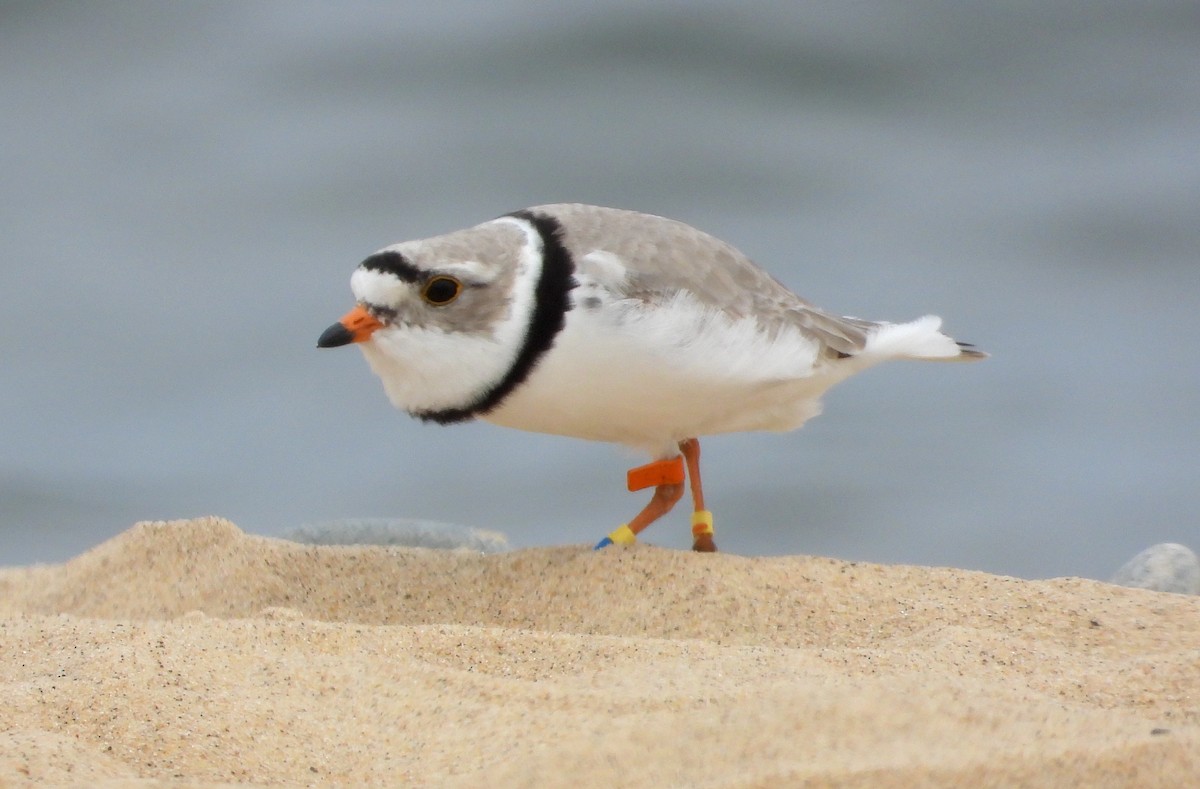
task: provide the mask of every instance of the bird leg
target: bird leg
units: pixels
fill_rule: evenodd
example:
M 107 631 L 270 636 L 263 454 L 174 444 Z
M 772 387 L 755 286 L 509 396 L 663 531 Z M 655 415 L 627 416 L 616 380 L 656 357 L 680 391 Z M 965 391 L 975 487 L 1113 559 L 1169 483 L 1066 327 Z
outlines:
M 655 491 L 651 500 L 630 522 L 619 527 L 594 546 L 599 549 L 614 543 L 630 544 L 636 541 L 636 535 L 673 508 L 683 494 L 685 476 L 683 459 L 678 456 L 668 459 L 660 460 L 632 469 L 628 472 L 627 487 L 631 492 L 654 486 Z
M 711 512 L 705 509 L 699 466 L 700 449 L 698 439 L 692 438 L 679 442 L 681 456 L 657 461 L 629 470 L 627 486 L 631 492 L 654 486 L 655 491 L 651 500 L 630 522 L 619 527 L 599 542 L 596 549 L 615 543 L 629 544 L 636 541 L 636 535 L 671 510 L 683 495 L 685 476 L 689 478 L 694 508 L 692 518 L 693 550 L 699 552 L 715 552 L 716 548 L 713 538 L 713 521 Z
M 679 446 L 686 464 L 692 494 L 694 509 L 692 517 L 693 550 L 699 552 L 713 552 L 717 550 L 713 537 L 713 514 L 705 508 L 699 465 L 700 455 L 700 447 L 698 439 L 690 438 L 680 442 Z
M 683 483 L 668 483 L 657 485 L 650 501 L 628 524 L 628 528 L 634 535 L 638 534 L 648 526 L 671 510 L 683 495 L 684 487 Z

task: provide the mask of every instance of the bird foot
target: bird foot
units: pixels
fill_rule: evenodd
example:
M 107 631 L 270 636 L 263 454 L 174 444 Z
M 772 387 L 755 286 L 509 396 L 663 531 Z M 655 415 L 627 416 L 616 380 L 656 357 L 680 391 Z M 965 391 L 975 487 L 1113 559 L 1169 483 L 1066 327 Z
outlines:
M 614 544 L 633 544 L 637 542 L 636 535 L 627 524 L 623 524 L 605 537 L 595 545 L 593 550 L 599 550 Z
M 714 523 L 713 516 L 710 511 L 701 509 L 692 513 L 693 552 L 717 552 L 714 540 Z

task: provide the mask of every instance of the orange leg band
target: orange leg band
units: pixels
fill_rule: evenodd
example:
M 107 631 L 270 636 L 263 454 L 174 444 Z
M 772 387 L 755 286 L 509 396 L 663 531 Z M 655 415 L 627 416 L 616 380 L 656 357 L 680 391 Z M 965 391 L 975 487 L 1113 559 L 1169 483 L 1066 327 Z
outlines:
M 669 459 L 657 461 L 628 470 L 627 483 L 628 490 L 632 492 L 651 487 L 682 484 L 685 478 L 684 462 L 682 457 L 678 456 Z

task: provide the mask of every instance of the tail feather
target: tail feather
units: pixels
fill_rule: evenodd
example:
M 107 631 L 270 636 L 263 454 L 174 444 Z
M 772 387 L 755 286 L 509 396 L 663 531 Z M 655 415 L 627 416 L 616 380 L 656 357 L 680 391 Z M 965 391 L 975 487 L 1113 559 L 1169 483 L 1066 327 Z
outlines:
M 971 344 L 958 342 L 940 331 L 941 320 L 938 316 L 927 315 L 910 322 L 898 324 L 883 323 L 870 333 L 862 351 L 862 356 L 873 356 L 881 359 L 902 358 L 925 360 L 970 361 L 986 358 L 989 354 L 975 349 Z
M 975 361 L 988 358 L 989 354 L 983 351 L 977 350 L 973 344 L 959 341 L 957 344 L 960 349 L 960 353 L 958 357 L 952 357 L 950 361 Z

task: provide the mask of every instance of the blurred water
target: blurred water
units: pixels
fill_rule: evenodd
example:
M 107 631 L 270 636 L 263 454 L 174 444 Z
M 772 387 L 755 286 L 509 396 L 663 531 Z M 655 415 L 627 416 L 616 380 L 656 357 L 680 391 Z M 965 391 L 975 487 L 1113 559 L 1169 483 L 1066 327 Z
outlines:
M 731 241 L 818 305 L 863 317 L 905 319 L 937 311 L 953 333 L 994 353 L 983 365 L 888 365 L 831 392 L 825 415 L 794 434 L 725 436 L 705 441 L 706 481 L 723 549 L 747 554 L 816 553 L 866 560 L 956 565 L 1030 577 L 1071 574 L 1106 577 L 1136 551 L 1156 541 L 1200 545 L 1200 375 L 1192 340 L 1200 326 L 1200 7 L 1193 2 L 995 3 L 550 3 L 510 0 L 487 4 L 221 3 L 8 3 L 0 7 L 0 223 L 7 250 L 0 281 L 0 564 L 61 560 L 144 519 L 222 514 L 250 531 L 273 534 L 309 521 L 372 516 L 432 518 L 503 531 L 518 545 L 593 542 L 641 505 L 623 490 L 623 469 L 644 460 L 610 447 L 473 425 L 449 429 L 419 424 L 392 410 L 357 352 L 316 352 L 315 336 L 349 306 L 348 274 L 362 256 L 390 242 L 459 228 L 526 205 L 572 199 L 677 216 Z M 687 547 L 685 515 L 648 531 L 650 542 Z

